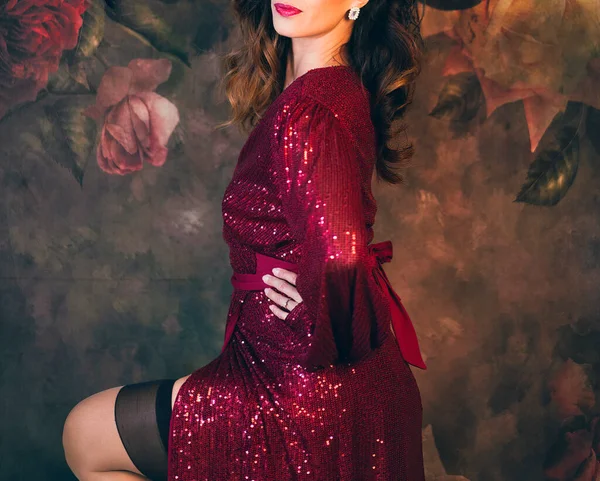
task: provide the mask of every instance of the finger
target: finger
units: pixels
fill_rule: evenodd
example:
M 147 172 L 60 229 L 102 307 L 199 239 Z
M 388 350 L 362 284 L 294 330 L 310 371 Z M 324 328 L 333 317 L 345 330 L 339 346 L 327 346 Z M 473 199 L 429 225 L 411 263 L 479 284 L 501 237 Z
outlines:
M 266 284 L 271 286 L 281 293 L 285 294 L 289 298 L 297 302 L 302 302 L 302 299 L 295 285 L 291 285 L 285 280 L 270 275 L 266 275 L 263 279 Z
M 289 298 L 274 290 L 270 288 L 266 288 L 265 293 L 269 299 L 273 300 L 274 302 L 284 308 L 286 303 L 290 303 L 290 298 Z M 291 302 L 293 302 L 292 298 Z
M 297 273 L 281 268 L 274 268 L 273 271 L 274 276 L 281 278 L 285 280 L 294 286 L 296 285 Z
M 272 312 L 279 318 L 283 320 L 285 320 L 286 319 L 289 312 L 283 310 L 278 307 L 279 306 L 273 305 L 269 306 Z

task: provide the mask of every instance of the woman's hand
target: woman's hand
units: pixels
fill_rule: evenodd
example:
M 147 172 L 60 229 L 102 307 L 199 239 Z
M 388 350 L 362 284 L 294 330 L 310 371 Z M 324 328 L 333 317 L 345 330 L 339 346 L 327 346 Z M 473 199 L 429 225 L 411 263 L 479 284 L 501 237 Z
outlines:
M 282 268 L 273 268 L 273 275 L 266 275 L 262 278 L 264 282 L 276 289 L 266 288 L 264 291 L 268 298 L 274 301 L 276 305 L 269 305 L 269 307 L 276 316 L 285 320 L 291 310 L 297 306 L 302 300 L 296 288 L 296 282 L 297 274 Z

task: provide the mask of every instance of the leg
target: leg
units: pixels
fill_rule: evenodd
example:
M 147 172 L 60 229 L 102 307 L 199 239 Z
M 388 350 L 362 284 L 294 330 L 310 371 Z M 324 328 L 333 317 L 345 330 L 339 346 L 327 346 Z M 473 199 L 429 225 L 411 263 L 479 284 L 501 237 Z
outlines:
M 70 412 L 65 422 L 63 433 L 63 444 L 67 463 L 77 478 L 81 481 L 131 481 L 148 479 L 133 462 L 122 440 L 116 420 L 116 403 L 119 393 L 124 386 L 119 386 L 95 394 L 78 403 Z M 172 407 L 181 386 L 189 376 L 174 381 L 170 398 Z M 138 420 L 129 416 L 127 424 L 129 427 Z M 131 398 L 124 392 L 121 396 L 124 401 Z M 133 441 L 130 435 L 129 442 Z M 133 392 L 128 388 L 128 393 Z M 140 443 L 144 442 L 143 438 Z

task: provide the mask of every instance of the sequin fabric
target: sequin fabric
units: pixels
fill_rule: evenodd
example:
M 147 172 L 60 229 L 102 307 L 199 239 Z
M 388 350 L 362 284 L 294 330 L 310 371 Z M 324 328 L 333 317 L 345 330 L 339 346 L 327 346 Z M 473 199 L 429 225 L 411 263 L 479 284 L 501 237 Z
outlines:
M 369 113 L 369 100 L 358 76 L 349 66 L 316 68 L 295 79 L 269 107 L 246 141 L 222 201 L 223 236 L 230 249 L 230 262 L 234 273 L 256 274 L 257 253 L 297 265 L 297 288 L 303 300 L 283 321 L 267 307 L 273 303 L 262 290 L 233 290 L 227 324 L 231 331 L 219 356 L 193 373 L 181 387 L 173 409 L 170 428 L 168 481 L 424 481 L 421 438 L 422 406 L 418 386 L 390 328 L 390 305 L 372 271 L 379 266 L 369 251 L 377 205 L 370 189 L 375 162 L 375 136 Z

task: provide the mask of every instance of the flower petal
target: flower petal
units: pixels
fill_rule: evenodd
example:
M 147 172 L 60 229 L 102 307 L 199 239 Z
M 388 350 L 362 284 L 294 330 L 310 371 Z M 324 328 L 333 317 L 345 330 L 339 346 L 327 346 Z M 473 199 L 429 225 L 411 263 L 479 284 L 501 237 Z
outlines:
M 96 157 L 98 165 L 104 172 L 111 174 L 116 174 L 115 170 L 112 164 L 109 160 L 105 155 L 106 151 L 106 140 L 102 140 L 97 147 L 96 152 Z
M 119 172 L 118 173 L 122 175 L 141 170 L 143 166 L 142 161 L 139 155 L 131 155 L 127 152 L 124 149 L 117 141 L 110 143 L 112 158 Z
M 104 125 L 106 129 L 115 140 L 130 154 L 135 154 L 137 151 L 137 143 L 135 138 L 131 129 L 125 130 L 121 125 L 108 123 Z
M 499 107 L 507 103 L 510 103 L 536 95 L 531 89 L 523 88 L 515 88 L 507 89 L 503 87 L 496 82 L 484 76 L 482 69 L 476 69 L 475 71 L 478 77 L 482 91 L 486 101 L 486 113 L 488 117 Z
M 138 58 L 130 61 L 128 67 L 132 72 L 133 75 L 130 93 L 154 91 L 158 85 L 166 81 L 169 77 L 171 73 L 172 65 L 171 61 L 167 59 L 144 59 Z
M 100 108 L 105 109 L 118 103 L 125 98 L 128 93 L 133 75 L 132 71 L 125 67 L 111 66 L 104 74 L 99 85 L 96 100 L 96 105 Z
M 168 140 L 179 121 L 179 113 L 177 107 L 167 99 L 153 92 L 145 92 L 137 94 L 146 104 L 150 117 L 150 131 L 152 136 L 155 137 L 158 143 L 163 146 L 167 144 Z
M 448 76 L 455 75 L 459 73 L 473 71 L 474 69 L 472 62 L 465 54 L 462 47 L 456 46 L 451 49 L 446 59 L 445 64 L 442 70 L 442 76 Z
M 151 141 L 151 148 L 147 154 L 147 162 L 154 166 L 159 167 L 163 165 L 166 161 L 168 153 L 168 149 L 164 146 L 160 145 L 156 139 L 152 138 Z
M 150 124 L 150 115 L 148 108 L 143 100 L 135 95 L 128 96 L 132 126 L 139 144 L 147 148 L 149 144 Z

